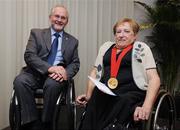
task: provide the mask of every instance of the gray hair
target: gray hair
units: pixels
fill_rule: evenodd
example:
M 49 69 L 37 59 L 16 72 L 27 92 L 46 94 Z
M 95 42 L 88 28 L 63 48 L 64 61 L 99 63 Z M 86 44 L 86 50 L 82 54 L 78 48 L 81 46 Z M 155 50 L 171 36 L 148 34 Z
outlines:
M 68 10 L 67 9 L 64 5 L 58 4 L 54 6 L 51 10 L 49 16 L 53 15 L 55 7 L 56 8 L 64 8 L 66 10 L 67 14 L 67 18 L 69 18 Z

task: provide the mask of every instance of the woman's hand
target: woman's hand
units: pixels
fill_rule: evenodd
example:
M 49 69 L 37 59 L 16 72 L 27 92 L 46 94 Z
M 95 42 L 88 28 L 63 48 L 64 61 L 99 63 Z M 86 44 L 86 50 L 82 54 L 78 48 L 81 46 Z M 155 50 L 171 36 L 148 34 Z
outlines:
M 79 95 L 76 99 L 77 106 L 78 105 L 85 107 L 91 96 L 93 92 L 95 86 L 93 82 L 89 79 L 88 82 L 86 93 L 86 94 Z M 90 73 L 90 77 L 94 78 L 95 79 L 96 78 L 97 68 L 95 67 L 94 66 Z
M 87 99 L 86 95 L 84 94 L 80 95 L 76 98 L 76 103 L 81 106 L 85 107 L 87 103 L 88 100 Z
M 151 108 L 147 108 L 142 106 L 143 107 L 136 107 L 134 114 L 134 121 L 144 120 L 148 120 L 151 110 Z

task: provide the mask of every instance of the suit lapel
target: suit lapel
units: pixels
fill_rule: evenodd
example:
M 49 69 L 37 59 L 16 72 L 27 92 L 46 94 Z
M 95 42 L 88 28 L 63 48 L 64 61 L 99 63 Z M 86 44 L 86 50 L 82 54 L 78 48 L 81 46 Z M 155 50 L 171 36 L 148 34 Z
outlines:
M 62 53 L 63 55 L 68 44 L 68 40 L 69 38 L 67 33 L 65 32 L 63 33 L 62 46 Z
M 51 47 L 51 33 L 50 28 L 46 29 L 45 28 L 43 36 L 44 42 L 46 45 L 49 51 L 50 51 Z
M 43 36 L 44 42 L 46 45 L 49 51 L 50 51 L 51 47 L 51 32 L 50 28 L 46 29 L 45 28 Z M 65 32 L 63 33 L 62 44 L 62 49 L 61 47 L 62 51 L 62 54 L 64 54 L 66 47 L 67 49 L 69 37 L 67 33 Z

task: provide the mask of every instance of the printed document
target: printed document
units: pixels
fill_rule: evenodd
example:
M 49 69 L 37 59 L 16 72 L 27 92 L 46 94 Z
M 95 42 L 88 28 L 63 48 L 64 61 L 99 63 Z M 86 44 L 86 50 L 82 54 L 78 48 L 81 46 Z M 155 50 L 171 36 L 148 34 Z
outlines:
M 113 96 L 118 96 L 110 90 L 106 85 L 93 78 L 89 76 L 87 77 L 96 85 L 98 89 L 105 93 Z

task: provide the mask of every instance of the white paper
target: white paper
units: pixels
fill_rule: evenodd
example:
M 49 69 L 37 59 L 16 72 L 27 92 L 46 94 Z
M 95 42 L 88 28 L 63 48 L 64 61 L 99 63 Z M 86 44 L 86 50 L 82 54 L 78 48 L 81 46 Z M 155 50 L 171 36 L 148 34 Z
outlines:
M 116 96 L 116 94 L 111 91 L 106 85 L 93 78 L 89 76 L 87 77 L 96 85 L 98 89 L 107 94 L 114 96 Z

